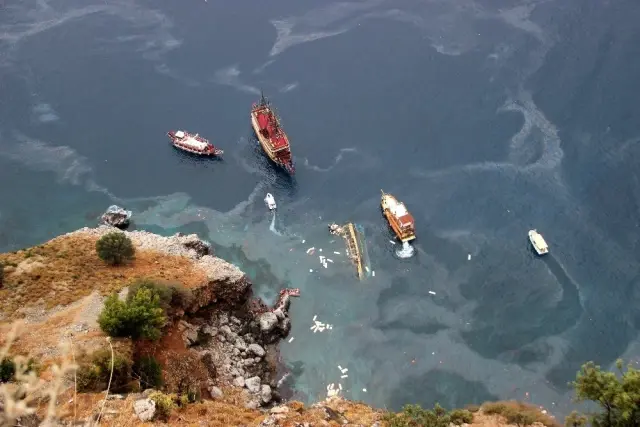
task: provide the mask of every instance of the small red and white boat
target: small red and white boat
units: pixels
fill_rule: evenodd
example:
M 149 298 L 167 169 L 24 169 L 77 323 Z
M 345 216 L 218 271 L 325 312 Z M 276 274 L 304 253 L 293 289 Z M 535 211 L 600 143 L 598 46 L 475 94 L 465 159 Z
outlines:
M 173 146 L 184 151 L 199 155 L 214 156 L 220 156 L 223 154 L 223 150 L 217 148 L 206 139 L 197 134 L 191 134 L 182 130 L 175 131 L 170 131 L 166 133 L 170 139 Z

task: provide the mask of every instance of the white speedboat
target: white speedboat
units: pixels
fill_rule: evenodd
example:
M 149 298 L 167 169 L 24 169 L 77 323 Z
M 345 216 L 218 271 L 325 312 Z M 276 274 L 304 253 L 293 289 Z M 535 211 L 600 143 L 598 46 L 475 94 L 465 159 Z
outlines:
M 276 202 L 272 194 L 268 192 L 264 200 L 269 210 L 275 210 L 277 206 L 276 203 Z
M 529 239 L 531 243 L 538 255 L 543 255 L 548 253 L 549 251 L 548 245 L 540 233 L 536 232 L 538 231 L 534 229 L 528 232 Z

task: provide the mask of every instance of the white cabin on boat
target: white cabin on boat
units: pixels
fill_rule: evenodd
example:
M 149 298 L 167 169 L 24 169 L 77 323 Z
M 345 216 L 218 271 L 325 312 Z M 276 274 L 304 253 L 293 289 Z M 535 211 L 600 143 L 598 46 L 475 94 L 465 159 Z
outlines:
M 538 255 L 543 255 L 548 253 L 549 251 L 548 245 L 540 233 L 536 232 L 538 231 L 534 229 L 528 232 L 529 239 L 533 247 Z
M 267 193 L 267 194 L 264 200 L 269 210 L 275 210 L 277 206 L 276 203 L 275 199 L 271 193 Z

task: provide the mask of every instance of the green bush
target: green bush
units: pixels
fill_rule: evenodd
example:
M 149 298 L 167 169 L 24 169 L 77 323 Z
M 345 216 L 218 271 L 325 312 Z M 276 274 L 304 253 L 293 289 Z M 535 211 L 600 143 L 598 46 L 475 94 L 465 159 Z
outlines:
M 143 356 L 136 361 L 133 368 L 134 375 L 139 379 L 142 389 L 152 388 L 157 389 L 161 387 L 163 383 L 162 368 L 155 358 L 151 356 Z
M 473 414 L 469 410 L 463 409 L 454 409 L 449 414 L 451 423 L 455 425 L 469 424 L 473 422 Z
M 159 294 L 145 287 L 141 287 L 134 292 L 130 294 L 125 302 L 119 300 L 118 296 L 114 293 L 106 299 L 104 308 L 99 317 L 98 321 L 101 328 L 106 334 L 115 337 L 130 337 L 134 339 L 145 339 L 158 340 L 161 336 L 161 329 L 165 324 L 166 320 L 165 311 L 161 306 Z
M 169 395 L 159 392 L 153 392 L 149 397 L 156 405 L 156 415 L 161 418 L 165 419 L 169 417 L 172 411 L 175 407 L 175 395 Z
M 0 363 L 0 383 L 9 382 L 14 381 L 17 368 L 16 367 L 16 362 L 12 359 L 8 358 L 4 358 Z M 34 359 L 29 359 L 27 362 L 25 372 L 26 373 L 33 371 L 39 372 L 39 368 Z
M 447 412 L 443 407 L 436 403 L 432 410 L 426 410 L 417 405 L 408 405 L 404 406 L 401 412 L 396 414 L 388 413 L 383 418 L 389 427 L 449 427 L 449 424 L 453 422 L 451 417 L 451 413 Z
M 192 291 L 180 284 L 158 282 L 150 279 L 137 279 L 129 287 L 129 295 L 135 295 L 139 289 L 143 288 L 150 290 L 158 295 L 160 304 L 165 310 L 168 310 L 170 306 L 183 308 L 190 304 L 193 298 Z
M 600 412 L 592 413 L 589 420 L 594 427 L 623 427 L 640 425 L 640 371 L 629 364 L 624 370 L 623 360 L 617 360 L 616 365 L 618 372 L 606 372 L 592 362 L 584 364 L 578 374 L 575 382 L 571 383 L 576 392 L 576 401 L 594 401 L 600 408 Z M 577 412 L 567 421 L 572 425 L 579 425 L 585 422 Z
M 96 251 L 99 257 L 104 261 L 112 265 L 117 265 L 133 258 L 135 253 L 135 250 L 131 241 L 123 232 L 111 232 L 101 237 L 96 243 Z
M 87 360 L 80 363 L 79 367 L 76 373 L 78 391 L 85 392 L 95 391 L 96 392 L 102 391 L 107 388 L 111 374 L 111 370 L 112 358 L 110 350 L 104 349 L 96 352 Z M 131 363 L 126 356 L 115 352 L 113 358 L 113 375 L 111 381 L 111 390 L 115 392 L 126 391 L 131 380 Z
M 0 361 L 0 383 L 4 383 L 12 381 L 14 378 L 15 372 L 15 368 L 16 370 L 15 364 L 12 359 L 6 358 Z

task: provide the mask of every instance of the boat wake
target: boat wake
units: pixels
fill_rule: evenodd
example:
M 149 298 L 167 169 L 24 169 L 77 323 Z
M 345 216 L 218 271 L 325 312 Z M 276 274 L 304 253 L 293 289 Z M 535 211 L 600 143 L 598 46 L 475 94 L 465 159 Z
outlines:
M 276 214 L 275 210 L 273 211 L 272 212 L 272 219 L 269 228 L 269 230 L 273 233 L 278 236 L 282 236 L 282 234 L 275 228 Z
M 395 252 L 395 255 L 399 258 L 404 259 L 409 258 L 413 256 L 415 252 L 415 250 L 412 245 L 408 242 L 403 242 L 402 246 L 399 250 L 398 248 Z

